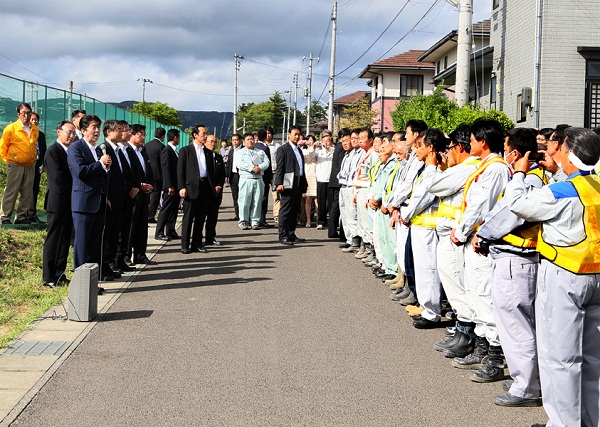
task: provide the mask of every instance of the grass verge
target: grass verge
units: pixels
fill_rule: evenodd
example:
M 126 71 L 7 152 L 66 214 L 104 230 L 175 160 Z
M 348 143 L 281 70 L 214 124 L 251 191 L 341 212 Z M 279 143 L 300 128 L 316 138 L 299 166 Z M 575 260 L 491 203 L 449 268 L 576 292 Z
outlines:
M 56 290 L 44 287 L 42 283 L 42 261 L 43 247 L 46 231 L 15 230 L 0 228 L 0 348 L 4 348 L 33 322 L 51 307 L 60 303 Z M 68 287 L 59 287 L 61 298 L 68 293 Z M 69 256 L 69 265 L 72 262 Z

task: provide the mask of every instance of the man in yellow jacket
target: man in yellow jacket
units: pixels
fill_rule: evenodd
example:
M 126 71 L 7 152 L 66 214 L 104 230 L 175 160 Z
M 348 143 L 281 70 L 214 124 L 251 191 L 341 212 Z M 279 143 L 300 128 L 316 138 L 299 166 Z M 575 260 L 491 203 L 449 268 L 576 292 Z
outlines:
M 1 224 L 10 224 L 17 196 L 20 192 L 19 204 L 14 224 L 28 224 L 27 211 L 31 203 L 33 192 L 34 171 L 37 153 L 36 145 L 39 133 L 37 126 L 31 123 L 32 110 L 29 104 L 21 103 L 17 108 L 18 120 L 6 126 L 0 140 L 0 156 L 7 165 L 7 171 L 6 184 L 0 210 Z

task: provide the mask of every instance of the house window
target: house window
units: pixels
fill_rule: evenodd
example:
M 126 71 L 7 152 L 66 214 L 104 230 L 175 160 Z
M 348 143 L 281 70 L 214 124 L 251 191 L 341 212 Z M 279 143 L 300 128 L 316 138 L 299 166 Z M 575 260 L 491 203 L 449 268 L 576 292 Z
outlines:
M 493 6 L 493 10 L 497 9 L 498 8 L 500 4 L 500 0 L 492 0 Z
M 588 60 L 586 63 L 586 84 L 585 107 L 584 126 L 591 128 L 600 127 L 600 60 Z
M 400 76 L 400 96 L 404 97 L 408 97 L 423 93 L 423 75 L 406 75 L 404 74 Z
M 444 69 L 447 69 L 448 67 L 448 56 L 445 56 L 444 59 Z
M 497 78 L 496 76 L 492 76 L 490 80 L 490 88 L 489 92 L 490 96 L 490 107 L 495 109 L 496 100 L 497 94 L 496 90 L 497 82 Z

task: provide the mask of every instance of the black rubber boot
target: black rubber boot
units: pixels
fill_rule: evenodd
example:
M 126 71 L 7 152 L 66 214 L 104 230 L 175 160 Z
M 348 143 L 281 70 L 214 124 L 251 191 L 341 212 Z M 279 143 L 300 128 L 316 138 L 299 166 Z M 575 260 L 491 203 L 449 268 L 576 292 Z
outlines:
M 456 330 L 460 335 L 460 340 L 457 340 L 454 345 L 443 350 L 444 352 L 444 356 L 448 358 L 464 357 L 473 352 L 476 344 L 476 338 L 474 331 L 475 326 L 474 323 L 461 322 L 457 322 Z
M 505 368 L 502 350 L 501 346 L 490 346 L 488 350 L 488 355 L 483 359 L 481 367 L 471 375 L 471 380 L 480 383 L 486 383 L 500 381 L 505 379 L 504 368 Z
M 464 357 L 455 357 L 452 362 L 453 366 L 460 369 L 466 369 L 473 370 L 481 368 L 481 363 L 483 359 L 487 354 L 487 349 L 488 345 L 486 339 L 482 337 L 476 337 L 474 351 Z M 444 353 L 446 354 L 447 349 Z

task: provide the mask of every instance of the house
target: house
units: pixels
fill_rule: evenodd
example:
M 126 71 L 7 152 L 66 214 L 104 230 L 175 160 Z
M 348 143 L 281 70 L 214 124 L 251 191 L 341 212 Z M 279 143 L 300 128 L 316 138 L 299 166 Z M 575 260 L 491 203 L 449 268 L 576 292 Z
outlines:
M 568 2 L 556 0 L 526 1 L 493 0 L 490 43 L 493 48 L 493 73 L 496 89 L 495 108 L 503 111 L 520 126 L 539 127 L 553 127 L 562 122 L 575 126 L 600 127 L 600 27 L 598 19 L 599 0 Z M 541 4 L 541 34 L 537 38 L 537 4 Z M 537 72 L 536 46 L 539 46 L 539 74 Z M 536 96 L 539 96 L 539 109 L 536 109 Z
M 490 44 L 490 20 L 486 20 L 473 25 L 471 37 L 473 46 L 470 61 L 470 80 L 469 95 L 470 101 L 485 108 L 490 108 L 491 102 L 490 97 L 492 82 L 493 48 Z M 452 100 L 454 96 L 454 88 L 456 80 L 458 30 L 453 30 L 419 56 L 418 61 L 435 64 L 435 71 L 432 81 L 434 87 L 443 82 L 446 89 L 445 94 Z
M 343 96 L 334 100 L 333 103 L 333 122 L 335 125 L 334 131 L 338 130 L 342 119 L 344 119 L 344 110 L 347 105 L 352 104 L 358 101 L 362 98 L 369 98 L 370 92 L 368 91 L 359 91 Z
M 368 84 L 371 88 L 370 94 L 372 109 L 378 112 L 373 128 L 373 132 L 390 131 L 394 129 L 390 113 L 396 109 L 396 104 L 402 98 L 406 98 L 418 94 L 430 94 L 433 89 L 432 78 L 435 73 L 435 63 L 417 60 L 426 52 L 422 50 L 412 50 L 400 54 L 384 59 L 368 65 L 359 75 L 359 77 L 369 79 Z

